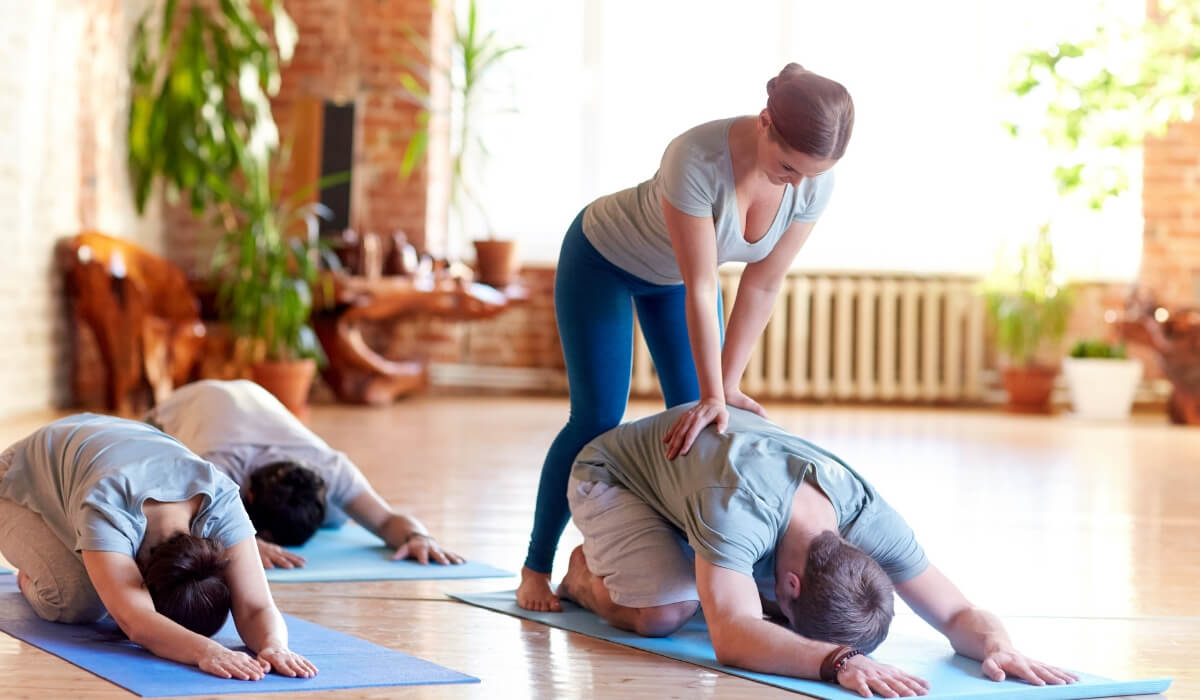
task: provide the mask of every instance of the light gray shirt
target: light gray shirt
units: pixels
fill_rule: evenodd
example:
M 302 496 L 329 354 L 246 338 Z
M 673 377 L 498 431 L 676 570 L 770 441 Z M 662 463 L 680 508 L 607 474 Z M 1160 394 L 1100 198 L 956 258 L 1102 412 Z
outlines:
M 588 206 L 584 214 L 583 229 L 585 236 L 601 255 L 616 266 L 650 283 L 662 285 L 681 284 L 682 280 L 662 211 L 661 198 L 687 215 L 712 218 L 715 230 L 718 265 L 727 262 L 757 263 L 768 255 L 787 229 L 795 222 L 815 222 L 825 209 L 832 192 L 834 179 L 832 171 L 802 181 L 798 188 L 787 184 L 778 210 L 766 234 L 753 244 L 745 240 L 738 209 L 729 141 L 730 128 L 739 117 L 702 124 L 676 137 L 666 148 L 659 169 L 652 178 L 634 187 L 599 198 Z
M 732 407 L 726 433 L 719 435 L 711 425 L 700 433 L 689 452 L 668 461 L 662 437 L 692 402 L 610 430 L 589 443 L 579 454 L 571 475 L 582 481 L 597 481 L 623 486 L 640 498 L 682 532 L 691 547 L 710 563 L 749 575 L 769 590 L 774 578 L 774 549 L 788 526 L 795 490 L 807 478 L 832 502 L 841 536 L 877 561 L 894 583 L 905 581 L 922 572 L 929 564 L 910 527 L 862 477 L 835 456 L 752 413 Z
M 339 526 L 347 520 L 343 509 L 369 486 L 366 478 L 344 453 L 336 451 L 309 429 L 269 392 L 256 383 L 245 380 L 202 380 L 181 387 L 151 412 L 149 420 L 214 465 L 240 486 L 243 493 L 249 490 L 250 475 L 261 466 L 280 461 L 296 461 L 314 469 L 325 481 L 327 505 L 324 526 Z
M 142 507 L 147 498 L 162 502 L 182 502 L 202 494 L 200 509 L 190 524 L 193 536 L 211 537 L 227 548 L 254 535 L 254 529 L 241 502 L 236 484 L 176 440 L 143 423 L 93 414 L 80 414 L 49 423 L 12 447 L 11 465 L 0 484 L 0 495 L 40 514 L 51 531 L 80 557 L 82 551 L 109 551 L 135 557 L 145 535 L 146 521 Z

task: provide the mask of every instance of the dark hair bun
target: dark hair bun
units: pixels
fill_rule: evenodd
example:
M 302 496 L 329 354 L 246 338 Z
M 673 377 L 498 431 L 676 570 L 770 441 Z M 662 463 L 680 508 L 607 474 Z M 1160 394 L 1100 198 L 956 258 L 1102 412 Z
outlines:
M 776 87 L 782 79 L 797 74 L 807 72 L 799 63 L 791 62 L 784 67 L 777 76 L 770 79 L 767 84 L 767 89 L 768 95 L 773 95 Z
M 231 606 L 231 593 L 224 577 L 228 559 L 224 548 L 212 539 L 196 537 L 186 533 L 180 533 L 152 548 L 141 572 L 157 611 L 188 629 L 204 636 L 212 636 L 223 625 Z

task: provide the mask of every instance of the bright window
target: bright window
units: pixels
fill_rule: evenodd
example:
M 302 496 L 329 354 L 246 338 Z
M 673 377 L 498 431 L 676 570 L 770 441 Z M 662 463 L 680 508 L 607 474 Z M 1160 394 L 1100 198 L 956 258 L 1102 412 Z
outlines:
M 1013 55 L 1023 48 L 1078 36 L 1099 18 L 1096 0 L 1014 0 L 1005 3 L 917 0 L 910 2 L 791 2 L 784 0 L 649 2 L 642 0 L 586 0 L 579 2 L 481 0 L 481 16 L 504 40 L 527 45 L 497 72 L 491 98 L 518 113 L 489 117 L 486 133 L 491 154 L 482 189 L 497 234 L 518 238 L 525 261 L 554 261 L 564 231 L 578 210 L 597 196 L 634 185 L 654 174 L 666 143 L 681 131 L 708 120 L 758 112 L 765 104 L 765 82 L 790 60 L 844 83 L 856 101 L 856 127 L 847 155 L 838 168 L 838 187 L 829 209 L 795 264 L 801 268 L 987 272 L 1001 243 L 1012 247 L 1033 235 L 1040 223 L 1055 215 L 1055 238 L 1064 270 L 1073 277 L 1126 280 L 1135 277 L 1141 249 L 1140 173 L 1130 172 L 1136 187 L 1098 216 L 1058 206 L 1050 173 L 1053 161 L 1039 142 L 1011 140 L 1001 123 L 1022 113 L 1005 88 Z M 1145 9 L 1141 0 L 1109 3 L 1105 12 L 1136 20 Z M 1132 158 L 1130 170 L 1140 169 L 1140 158 Z

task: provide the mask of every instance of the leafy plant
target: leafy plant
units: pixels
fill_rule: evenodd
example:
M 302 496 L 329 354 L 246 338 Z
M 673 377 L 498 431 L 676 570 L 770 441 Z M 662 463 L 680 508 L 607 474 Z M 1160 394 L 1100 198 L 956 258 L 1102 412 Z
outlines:
M 1050 147 L 1060 154 L 1054 173 L 1060 194 L 1079 193 L 1093 209 L 1101 209 L 1107 200 L 1124 192 L 1130 186 L 1121 154 L 1141 145 L 1147 134 L 1162 134 L 1170 122 L 1193 119 L 1200 79 L 1200 0 L 1157 0 L 1157 11 L 1137 26 L 1102 24 L 1078 41 L 1063 41 L 1048 49 L 1023 52 L 1016 57 L 1011 90 L 1022 100 L 1034 102 L 1045 109 L 1041 133 Z M 1008 123 L 1011 134 L 1019 136 L 1025 128 Z M 1123 57 L 1134 57 L 1123 65 Z
M 1020 247 L 1016 269 L 1005 269 L 1001 264 L 984 283 L 983 290 L 987 311 L 994 327 L 997 348 L 1017 366 L 1031 366 L 1040 351 L 1060 343 L 1064 334 L 1073 300 L 1071 290 L 1059 281 L 1048 227 L 1043 225 L 1035 241 L 1024 244 Z
M 262 0 L 261 4 L 272 19 L 274 42 L 256 18 L 250 0 L 187 1 L 186 18 L 178 18 L 179 0 L 166 0 L 160 16 L 148 10 L 135 27 L 132 64 L 128 162 L 138 211 L 143 212 L 156 178 L 166 179 L 171 194 L 185 193 L 193 212 L 199 215 L 208 207 L 231 201 L 247 159 L 264 165 L 279 142 L 268 97 L 277 93 L 280 82 L 279 65 L 290 60 L 297 38 L 296 27 L 279 0 Z M 234 144 L 238 139 L 246 146 L 240 149 Z
M 323 364 L 325 360 L 321 347 L 309 322 L 314 303 L 313 290 L 320 280 L 320 242 L 316 220 L 324 208 L 320 203 L 303 201 L 317 188 L 330 186 L 349 179 L 347 173 L 330 175 L 285 199 L 276 185 L 272 184 L 270 164 L 246 157 L 241 172 L 245 186 L 234 191 L 217 218 L 226 231 L 213 257 L 214 272 L 219 282 L 218 307 L 231 324 L 234 334 L 255 344 L 248 349 L 253 359 L 284 361 L 312 358 Z M 235 150 L 241 151 L 247 147 L 234 137 Z M 292 235 L 298 228 L 302 229 L 302 235 Z
M 483 220 L 489 237 L 493 231 L 486 207 L 469 179 L 490 155 L 478 126 L 485 114 L 481 99 L 487 85 L 486 77 L 507 55 L 525 49 L 522 45 L 501 43 L 495 30 L 484 32 L 479 25 L 477 0 L 467 0 L 465 21 L 451 11 L 452 30 L 448 65 L 436 55 L 428 40 L 410 30 L 407 37 L 422 55 L 424 63 L 407 62 L 408 71 L 401 76 L 401 86 L 409 99 L 422 107 L 417 128 L 412 134 L 403 158 L 401 172 L 406 177 L 414 171 L 426 154 L 429 143 L 429 129 L 431 116 L 446 109 L 434 104 L 427 86 L 437 71 L 450 87 L 448 116 L 451 129 L 450 205 L 463 225 L 469 209 L 477 212 Z
M 1109 343 L 1103 340 L 1095 339 L 1085 339 L 1077 342 L 1070 351 L 1069 356 L 1073 358 L 1084 359 L 1126 359 L 1127 355 L 1124 345 Z

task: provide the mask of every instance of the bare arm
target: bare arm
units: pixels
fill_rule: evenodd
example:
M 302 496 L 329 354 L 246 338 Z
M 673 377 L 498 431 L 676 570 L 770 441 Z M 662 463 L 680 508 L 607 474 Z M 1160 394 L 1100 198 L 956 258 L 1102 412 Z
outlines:
M 722 358 L 725 395 L 736 393 L 753 348 L 766 326 L 776 301 L 782 283 L 796 256 L 811 234 L 816 222 L 796 222 L 789 227 L 766 258 L 746 266 L 740 278 L 735 304 L 730 317 Z
M 763 619 L 759 595 L 753 579 L 744 574 L 716 566 L 696 556 L 697 585 L 715 653 L 720 663 L 753 671 L 819 680 L 821 663 L 838 645 L 805 638 L 785 627 Z M 865 657 L 853 657 L 838 678 L 839 684 L 868 697 L 871 693 L 912 695 L 926 693 L 926 683 L 892 667 L 877 663 Z
M 305 659 L 289 650 L 286 625 L 272 598 L 254 539 L 248 537 L 227 550 L 229 562 L 226 568 L 226 578 L 232 597 L 232 615 L 239 634 L 246 645 L 277 671 L 285 675 L 307 677 L 316 674 L 316 668 Z
M 82 556 L 89 578 L 109 613 L 129 639 L 157 656 L 198 667 L 214 676 L 244 680 L 259 680 L 266 671 L 262 664 L 245 654 L 233 651 L 204 636 L 192 632 L 157 612 L 134 560 L 129 556 L 114 552 L 84 551 Z M 260 576 L 263 569 L 256 562 Z
M 1015 649 L 999 618 L 972 605 L 957 587 L 935 566 L 931 565 L 917 576 L 896 586 L 897 591 L 905 602 L 930 625 L 946 636 L 957 653 L 982 662 L 983 672 L 995 681 L 1002 681 L 1009 673 L 1036 685 L 1068 683 L 1078 679 L 1075 675 L 1026 657 Z
M 344 509 L 351 518 L 382 539 L 395 551 L 394 559 L 413 558 L 425 565 L 431 560 L 441 564 L 460 564 L 466 560 L 454 553 L 443 550 L 416 518 L 408 514 L 396 512 L 369 484 L 361 493 L 347 504 Z
M 661 203 L 672 246 L 685 286 L 685 308 L 690 346 L 697 375 L 700 396 L 698 404 L 681 415 L 665 436 L 667 459 L 687 453 L 699 432 L 710 424 L 715 424 L 718 432 L 723 432 L 729 422 L 721 370 L 720 321 L 717 317 L 717 300 L 719 292 L 715 230 L 711 218 L 685 215 L 663 198 Z
M 663 198 L 661 203 L 672 246 L 686 289 L 686 309 L 690 342 L 699 382 L 701 399 L 712 398 L 724 401 L 723 384 L 721 375 L 719 322 L 717 318 L 717 298 L 719 288 L 715 229 L 711 218 L 686 215 Z

